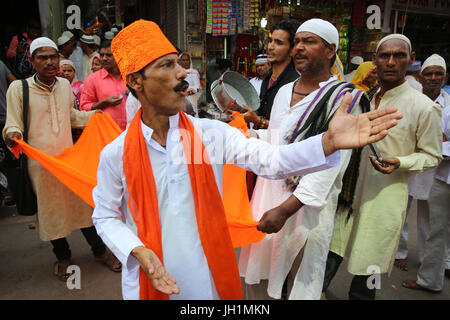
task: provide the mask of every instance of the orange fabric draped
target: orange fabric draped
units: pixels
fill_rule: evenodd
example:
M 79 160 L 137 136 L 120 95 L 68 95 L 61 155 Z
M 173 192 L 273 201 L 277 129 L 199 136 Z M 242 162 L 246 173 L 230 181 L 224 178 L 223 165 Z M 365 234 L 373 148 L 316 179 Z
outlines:
M 246 174 L 246 170 L 230 164 L 225 164 L 223 171 L 223 201 L 226 213 L 230 233 L 234 247 L 241 247 L 261 240 L 266 235 L 255 228 L 259 223 L 252 220 L 252 214 L 247 191 Z M 248 128 L 244 119 L 244 115 L 238 112 L 233 112 L 234 120 L 228 123 L 231 126 L 235 127 L 248 136 Z
M 63 153 L 57 156 L 50 156 L 30 146 L 22 140 L 15 140 L 19 143 L 11 149 L 16 156 L 22 151 L 30 158 L 37 161 L 50 172 L 59 180 L 88 204 L 94 207 L 94 203 L 92 197 L 92 191 L 97 183 L 96 174 L 99 161 L 100 153 L 106 145 L 113 141 L 122 131 L 111 117 L 106 113 L 96 113 L 91 117 L 89 122 L 76 144 L 71 147 L 66 149 Z
M 161 232 L 159 216 L 157 192 L 152 168 L 141 126 L 141 115 L 142 109 L 140 109 L 131 123 L 125 138 L 124 152 L 122 157 L 123 163 L 123 168 L 128 187 L 129 195 L 128 205 L 131 213 L 136 224 L 138 236 L 146 247 L 153 250 L 163 264 L 163 255 L 161 239 Z M 140 300 L 168 300 L 169 296 L 154 289 L 151 283 L 141 267 L 139 270 Z
M 21 152 L 25 153 L 28 157 L 37 161 L 65 185 L 87 203 L 93 207 L 92 191 L 96 184 L 96 174 L 101 150 L 121 133 L 120 129 L 108 113 L 98 113 L 93 115 L 76 144 L 57 156 L 50 156 L 30 146 L 21 140 L 17 140 L 18 144 L 12 149 L 16 156 Z M 255 226 L 259 224 L 253 221 L 246 189 L 245 170 L 232 165 L 225 165 L 223 173 L 223 201 L 232 242 L 234 247 L 238 247 L 262 240 L 265 234 L 258 231 Z M 236 117 L 230 124 L 245 132 L 248 130 L 242 114 Z

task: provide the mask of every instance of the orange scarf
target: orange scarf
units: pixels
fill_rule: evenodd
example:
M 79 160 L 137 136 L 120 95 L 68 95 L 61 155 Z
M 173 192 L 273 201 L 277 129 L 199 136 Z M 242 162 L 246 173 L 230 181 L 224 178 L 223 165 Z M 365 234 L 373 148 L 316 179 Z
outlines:
M 93 189 L 97 184 L 96 176 L 100 153 L 104 147 L 115 139 L 122 131 L 107 113 L 98 113 L 93 115 L 76 144 L 64 151 L 60 156 L 50 156 L 30 146 L 22 140 L 17 140 L 17 145 L 11 149 L 17 157 L 21 151 L 32 159 L 37 161 L 50 172 L 60 181 L 88 204 L 94 207 L 94 202 L 92 196 Z M 252 220 L 252 214 L 247 194 L 246 177 L 245 170 L 230 164 L 226 164 L 223 169 L 223 201 L 230 234 L 234 247 L 241 247 L 261 240 L 266 235 L 256 229 L 258 222 Z M 242 114 L 241 114 L 228 124 L 235 127 L 245 133 L 248 129 Z
M 218 293 L 221 299 L 232 300 L 243 298 L 237 262 L 226 220 L 225 211 L 212 168 L 203 144 L 200 145 L 204 159 L 199 165 L 194 160 L 194 143 L 190 143 L 189 139 L 182 135 L 182 143 L 187 160 L 195 207 L 198 229 L 204 252 Z M 129 209 L 137 226 L 138 236 L 147 248 L 153 250 L 163 264 L 163 258 L 157 194 L 151 163 L 144 138 L 142 134 L 141 121 L 142 109 L 141 108 L 130 124 L 125 140 L 123 159 L 123 168 L 129 191 Z M 155 290 L 141 267 L 139 280 L 140 288 L 140 299 L 168 299 L 168 296 Z M 191 122 L 184 113 L 179 112 L 179 128 L 186 130 L 193 141 L 202 141 Z

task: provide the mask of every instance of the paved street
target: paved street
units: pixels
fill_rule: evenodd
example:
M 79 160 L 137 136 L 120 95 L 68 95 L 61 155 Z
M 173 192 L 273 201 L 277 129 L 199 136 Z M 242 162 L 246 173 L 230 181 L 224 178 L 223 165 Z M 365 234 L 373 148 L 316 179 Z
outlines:
M 81 290 L 69 290 L 64 282 L 59 281 L 53 274 L 53 264 L 56 260 L 50 243 L 40 241 L 37 229 L 29 230 L 29 224 L 34 221 L 35 217 L 27 217 L 15 216 L 15 208 L 3 207 L 0 210 L 0 281 L 1 285 L 0 300 L 19 299 L 57 299 L 64 300 L 68 299 L 81 300 L 89 299 L 112 300 L 122 299 L 121 292 L 120 274 L 114 273 L 93 259 L 90 249 L 79 230 L 68 237 L 72 252 L 73 262 L 81 268 Z M 443 300 L 450 299 L 450 280 L 446 278 L 444 292 L 437 294 L 406 289 L 401 286 L 401 281 L 405 279 L 414 279 L 418 266 L 416 243 L 416 214 L 411 214 L 409 218 L 410 233 L 409 238 L 410 256 L 408 273 L 394 269 L 390 277 L 382 276 L 381 289 L 377 293 L 377 299 L 396 300 L 409 300 L 413 299 L 434 300 Z M 346 271 L 344 263 L 338 272 L 327 293 L 327 300 L 346 300 L 351 277 Z

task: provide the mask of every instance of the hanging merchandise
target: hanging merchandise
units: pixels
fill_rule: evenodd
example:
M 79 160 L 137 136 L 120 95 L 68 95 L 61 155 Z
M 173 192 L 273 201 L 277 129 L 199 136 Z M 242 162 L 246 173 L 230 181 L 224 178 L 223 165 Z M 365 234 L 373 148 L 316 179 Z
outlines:
M 339 52 L 338 50 L 339 57 L 345 69 L 348 63 L 349 41 L 349 34 L 350 20 L 345 19 L 341 19 L 337 24 L 337 28 L 339 33 Z
M 212 1 L 214 0 L 207 0 L 207 5 L 206 22 L 206 33 L 211 34 L 212 34 L 212 20 L 213 22 L 212 13 Z
M 244 0 L 243 3 L 243 27 L 245 31 L 247 31 L 251 29 L 250 22 L 250 0 Z
M 250 26 L 253 27 L 258 27 L 259 25 L 259 0 L 251 0 L 250 5 Z
M 236 43 L 236 71 L 246 77 L 252 77 L 256 76 L 256 57 L 258 53 L 258 47 L 259 37 L 252 35 L 242 34 L 237 36 Z
M 231 35 L 236 35 L 234 34 L 241 32 L 238 30 L 242 30 L 243 24 L 242 16 L 241 11 L 241 1 L 237 0 L 235 0 L 230 2 L 230 31 Z
M 229 5 L 229 1 L 223 0 L 212 0 L 212 36 L 226 36 L 230 35 L 230 31 L 229 10 L 230 10 Z
M 204 0 L 198 0 L 198 13 L 201 18 L 200 19 L 200 30 L 204 30 L 204 13 L 203 8 L 204 4 Z

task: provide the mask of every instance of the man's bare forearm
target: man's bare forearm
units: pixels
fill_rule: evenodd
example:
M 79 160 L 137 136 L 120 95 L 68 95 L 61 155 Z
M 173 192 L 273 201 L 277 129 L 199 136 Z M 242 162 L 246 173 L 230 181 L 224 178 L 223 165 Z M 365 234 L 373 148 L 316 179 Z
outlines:
M 303 204 L 296 196 L 292 195 L 279 206 L 284 209 L 282 210 L 285 212 L 286 218 L 288 218 L 298 211 L 303 205 Z

